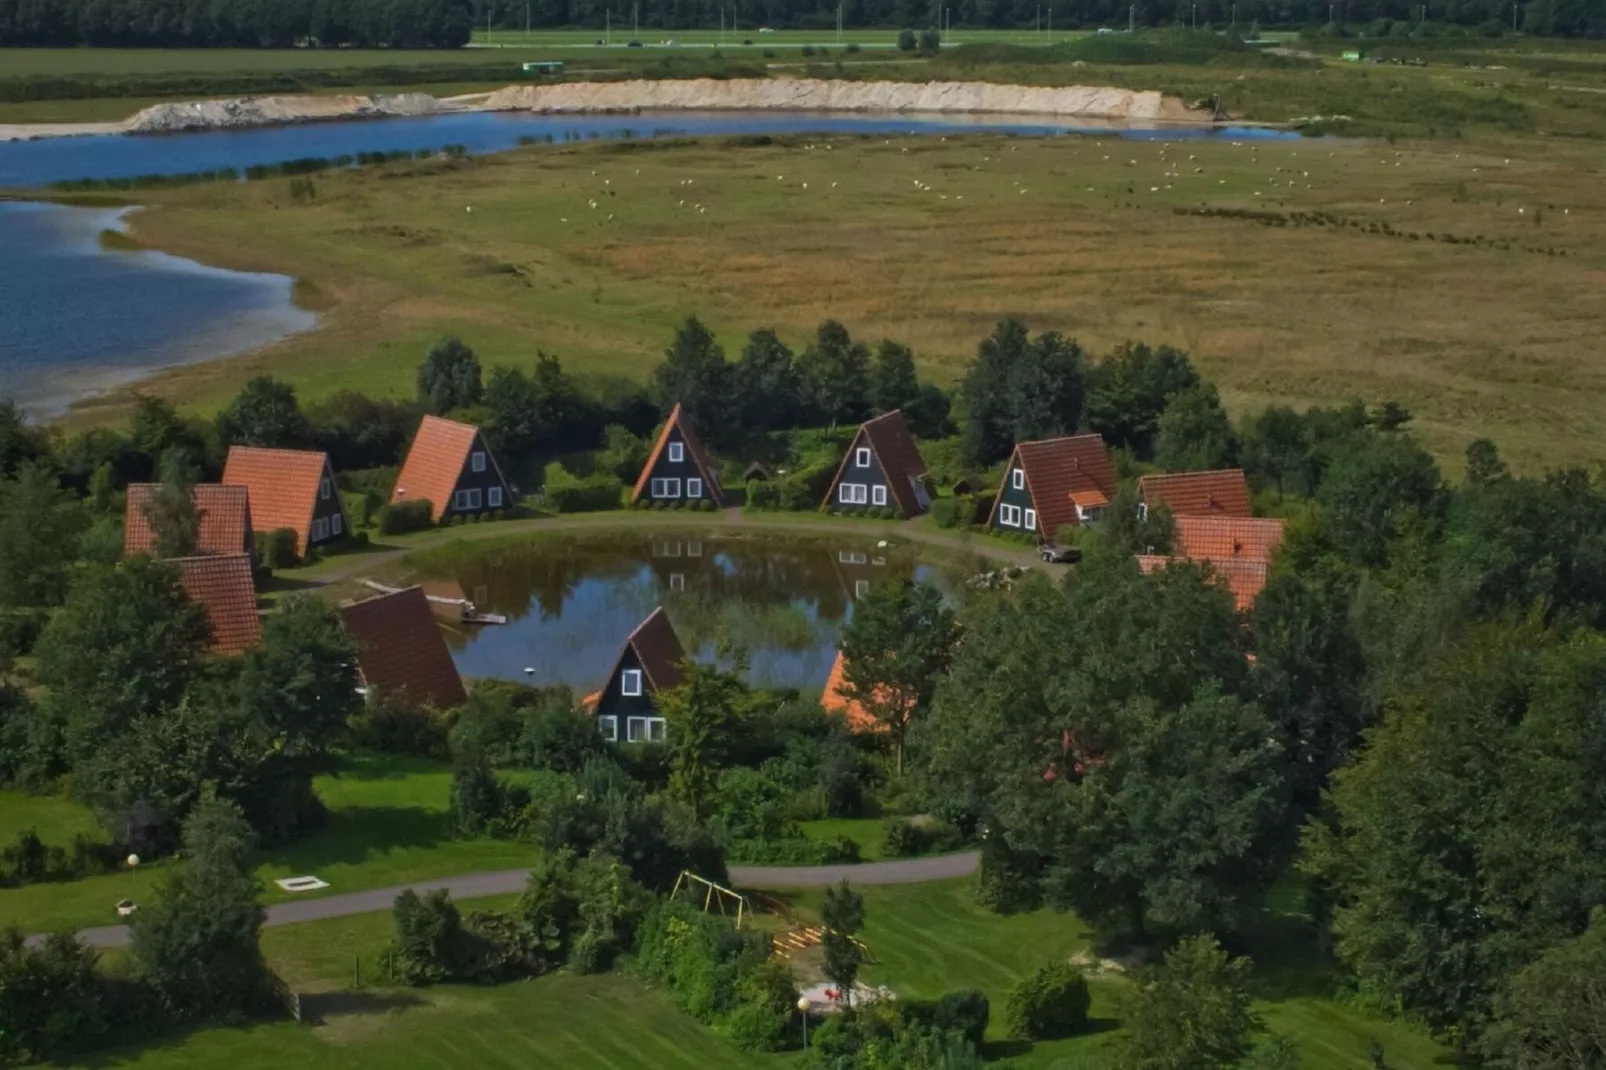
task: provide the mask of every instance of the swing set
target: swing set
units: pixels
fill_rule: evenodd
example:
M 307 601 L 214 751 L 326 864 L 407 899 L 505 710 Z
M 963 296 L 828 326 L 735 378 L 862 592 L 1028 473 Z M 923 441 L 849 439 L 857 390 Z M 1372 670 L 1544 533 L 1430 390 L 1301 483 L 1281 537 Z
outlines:
M 686 869 L 679 875 L 670 896 L 671 901 L 678 899 L 683 888 L 694 901 L 700 889 L 702 894 L 702 909 L 706 914 L 716 907 L 722 916 L 729 916 L 732 906 L 735 912 L 735 929 L 740 930 L 745 920 L 753 911 L 745 895 L 716 884 Z

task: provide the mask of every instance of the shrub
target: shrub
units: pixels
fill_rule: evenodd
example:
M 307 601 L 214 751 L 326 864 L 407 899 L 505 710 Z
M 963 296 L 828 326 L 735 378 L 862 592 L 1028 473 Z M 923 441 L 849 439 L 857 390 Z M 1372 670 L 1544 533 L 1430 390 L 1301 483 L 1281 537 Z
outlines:
M 1081 974 L 1066 963 L 1056 962 L 1043 965 L 1032 975 L 1022 980 L 1011 990 L 1006 1004 L 1005 1019 L 1009 1034 L 1020 1039 L 1038 1040 L 1067 1037 L 1083 1031 L 1087 1026 L 1090 997 L 1088 986 Z
M 909 28 L 901 29 L 897 38 L 897 47 L 900 52 L 914 52 L 917 46 L 917 40 L 915 32 Z
M 616 509 L 622 505 L 623 482 L 612 474 L 600 473 L 582 479 L 571 474 L 558 461 L 547 465 L 545 471 L 545 496 L 549 505 L 560 513 L 569 513 Z
M 259 562 L 265 567 L 275 570 L 294 567 L 301 562 L 297 552 L 297 534 L 292 530 L 285 527 L 264 533 L 257 533 L 254 537 L 254 544 Z
M 855 43 L 850 43 L 845 46 L 844 51 L 845 54 L 858 54 L 861 50 L 860 44 Z
M 465 977 L 470 973 L 471 939 L 463 927 L 459 911 L 444 889 L 421 896 L 409 889 L 396 899 L 393 912 L 396 930 L 395 961 L 399 978 L 409 985 L 425 985 Z
M 816 50 L 812 45 L 805 44 L 801 50 L 801 55 L 806 58 L 812 57 L 816 54 Z
M 903 820 L 891 820 L 884 823 L 882 845 L 884 854 L 890 858 L 910 857 L 922 854 L 929 848 L 929 839 L 926 830 L 910 822 Z
M 706 512 L 714 512 L 716 507 L 714 502 L 708 499 L 704 499 L 699 502 L 698 507 L 699 511 Z
M 353 740 L 358 746 L 387 753 L 405 754 L 434 759 L 446 759 L 451 755 L 448 744 L 449 720 L 432 711 L 412 704 L 397 702 L 375 690 L 370 690 L 367 704 L 351 721 Z
M 979 1050 L 983 1040 L 990 1017 L 990 1004 L 984 993 L 974 989 L 965 989 L 944 994 L 934 1006 L 931 1013 L 932 1024 L 940 1030 L 957 1032 Z
M 428 529 L 432 525 L 431 514 L 433 505 L 427 500 L 421 499 L 384 505 L 376 513 L 376 523 L 380 533 L 386 535 L 396 535 Z
M 935 55 L 940 49 L 940 32 L 934 27 L 928 27 L 920 32 L 918 43 L 919 51 L 925 55 Z
M 48 618 L 48 611 L 42 608 L 26 608 L 0 612 L 0 659 L 23 656 L 31 653 Z

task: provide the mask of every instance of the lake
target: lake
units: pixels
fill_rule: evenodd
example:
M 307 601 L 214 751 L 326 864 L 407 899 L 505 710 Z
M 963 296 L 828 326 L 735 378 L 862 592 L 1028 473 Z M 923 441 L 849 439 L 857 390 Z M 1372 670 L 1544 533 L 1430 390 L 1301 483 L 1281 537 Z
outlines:
M 466 626 L 442 619 L 455 662 L 463 676 L 524 681 L 539 686 L 566 684 L 581 696 L 602 685 L 628 634 L 661 604 L 690 656 L 699 661 L 714 661 L 723 642 L 737 642 L 747 649 L 752 684 L 819 693 L 826 680 L 855 601 L 874 587 L 914 578 L 946 587 L 945 577 L 904 548 L 877 548 L 878 536 L 846 534 L 830 541 L 802 542 L 774 538 L 645 533 L 636 535 L 540 540 L 449 559 L 432 568 L 427 557 L 416 578 L 429 594 L 472 600 L 481 611 L 507 615 L 508 625 Z
M 0 202 L 0 398 L 11 397 L 34 415 L 54 415 L 72 401 L 141 378 L 157 368 L 214 359 L 247 351 L 316 325 L 316 317 L 291 304 L 292 279 L 278 275 L 230 272 L 155 251 L 115 251 L 101 248 L 100 232 L 119 228 L 121 210 L 86 209 L 42 204 Z
M 979 115 L 912 115 L 759 111 L 675 112 L 622 115 L 543 115 L 524 112 L 473 112 L 431 116 L 284 125 L 251 129 L 150 136 L 106 135 L 0 142 L 0 188 L 34 188 L 61 181 L 181 174 L 278 163 L 299 158 L 330 158 L 367 152 L 433 149 L 456 143 L 475 155 L 510 150 L 526 139 L 556 142 L 613 138 L 648 138 L 685 136 L 822 134 L 891 136 L 999 132 L 1041 136 L 1084 133 L 1142 139 L 1185 140 L 1212 138 L 1240 140 L 1290 138 L 1298 134 L 1261 128 L 1127 124 L 1051 117 Z

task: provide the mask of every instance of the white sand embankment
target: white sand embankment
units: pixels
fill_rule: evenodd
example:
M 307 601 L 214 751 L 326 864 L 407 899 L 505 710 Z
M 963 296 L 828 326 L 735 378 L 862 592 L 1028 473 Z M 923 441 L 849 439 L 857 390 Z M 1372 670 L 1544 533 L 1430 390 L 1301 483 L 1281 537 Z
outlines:
M 137 113 L 128 123 L 128 133 L 169 133 L 185 131 L 241 128 L 290 123 L 435 114 L 447 109 L 434 97 L 420 92 L 395 95 L 273 96 L 162 104 L 156 105 Z
M 512 86 L 492 94 L 484 104 L 485 110 L 526 110 L 549 113 L 620 112 L 663 110 L 783 110 L 795 111 L 971 113 L 1052 115 L 1124 120 L 1165 121 L 1209 121 L 1209 112 L 1189 108 L 1183 101 L 1160 93 L 1091 86 L 1043 87 L 971 82 L 856 82 L 816 79 L 689 79 L 657 81 L 637 80 L 615 82 Z

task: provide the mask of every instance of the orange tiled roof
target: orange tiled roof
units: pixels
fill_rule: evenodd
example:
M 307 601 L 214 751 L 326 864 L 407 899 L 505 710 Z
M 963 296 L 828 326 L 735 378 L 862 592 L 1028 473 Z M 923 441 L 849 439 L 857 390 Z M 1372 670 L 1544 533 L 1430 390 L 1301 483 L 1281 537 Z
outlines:
M 196 550 L 197 555 L 218 555 L 249 554 L 252 550 L 252 520 L 247 489 L 238 485 L 200 484 L 193 487 L 192 494 L 200 519 Z M 130 484 L 126 496 L 124 556 L 155 553 L 156 538 L 143 509 L 156 494 L 162 484 Z
M 298 555 L 306 553 L 322 479 L 329 473 L 327 454 L 317 451 L 231 446 L 224 469 L 224 482 L 246 487 L 249 493 L 253 520 L 257 529 L 266 532 L 288 528 L 296 533 Z
M 701 474 L 705 485 L 717 507 L 724 508 L 723 492 L 709 456 L 702 446 L 689 419 L 683 411 L 681 404 L 677 402 L 666 420 L 663 428 L 639 476 L 632 493 L 632 501 L 639 500 L 648 487 L 652 472 L 669 441 L 671 430 L 678 427 L 687 452 Z
M 1284 523 L 1282 519 L 1178 516 L 1176 520 L 1176 538 L 1173 552 L 1177 556 L 1193 559 L 1231 560 L 1240 559 L 1268 562 L 1281 543 Z
M 1101 435 L 1090 433 L 1018 443 L 1002 478 L 1007 481 L 1011 470 L 1018 464 L 1024 471 L 1027 486 L 1038 514 L 1038 531 L 1052 539 L 1061 527 L 1078 524 L 1076 505 L 1093 508 L 1106 504 L 1116 494 L 1116 477 Z M 1005 486 L 1001 484 L 994 505 L 995 512 Z M 1087 502 L 1077 500 L 1076 495 L 1086 495 Z
M 843 716 L 851 732 L 883 732 L 889 729 L 857 700 L 849 698 L 843 691 L 846 685 L 845 670 L 845 656 L 839 649 L 821 697 L 821 706 L 827 713 Z
M 1249 609 L 1265 586 L 1269 572 L 1269 562 L 1244 559 L 1203 558 L 1195 562 L 1209 568 L 1219 583 L 1224 584 L 1234 597 L 1236 607 L 1241 611 Z M 1139 555 L 1138 560 L 1141 569 L 1147 574 L 1175 562 L 1189 559 L 1156 555 Z
M 426 414 L 422 420 L 397 479 L 391 502 L 427 500 L 431 503 L 431 520 L 438 520 L 450 506 L 453 494 L 478 434 L 477 427 Z
M 358 645 L 358 667 L 367 686 L 386 694 L 403 696 L 409 701 L 445 709 L 461 705 L 466 699 L 464 688 L 423 590 L 416 586 L 342 607 L 341 614 L 347 629 Z
M 1252 515 L 1249 488 L 1242 469 L 1148 475 L 1139 478 L 1140 499 L 1151 506 L 1164 503 L 1175 517 L 1216 516 L 1248 518 Z
M 885 475 L 889 492 L 900 510 L 908 516 L 918 515 L 922 510 L 910 481 L 924 477 L 928 470 L 900 409 L 894 410 L 862 423 L 854 441 L 863 436 Z M 826 494 L 827 506 L 853 454 L 851 443 Z
M 261 632 L 249 554 L 237 553 L 229 555 L 199 556 L 173 559 L 179 570 L 179 581 L 189 599 L 205 610 L 213 635 L 209 649 L 216 653 L 231 655 L 239 654 L 260 640 Z

